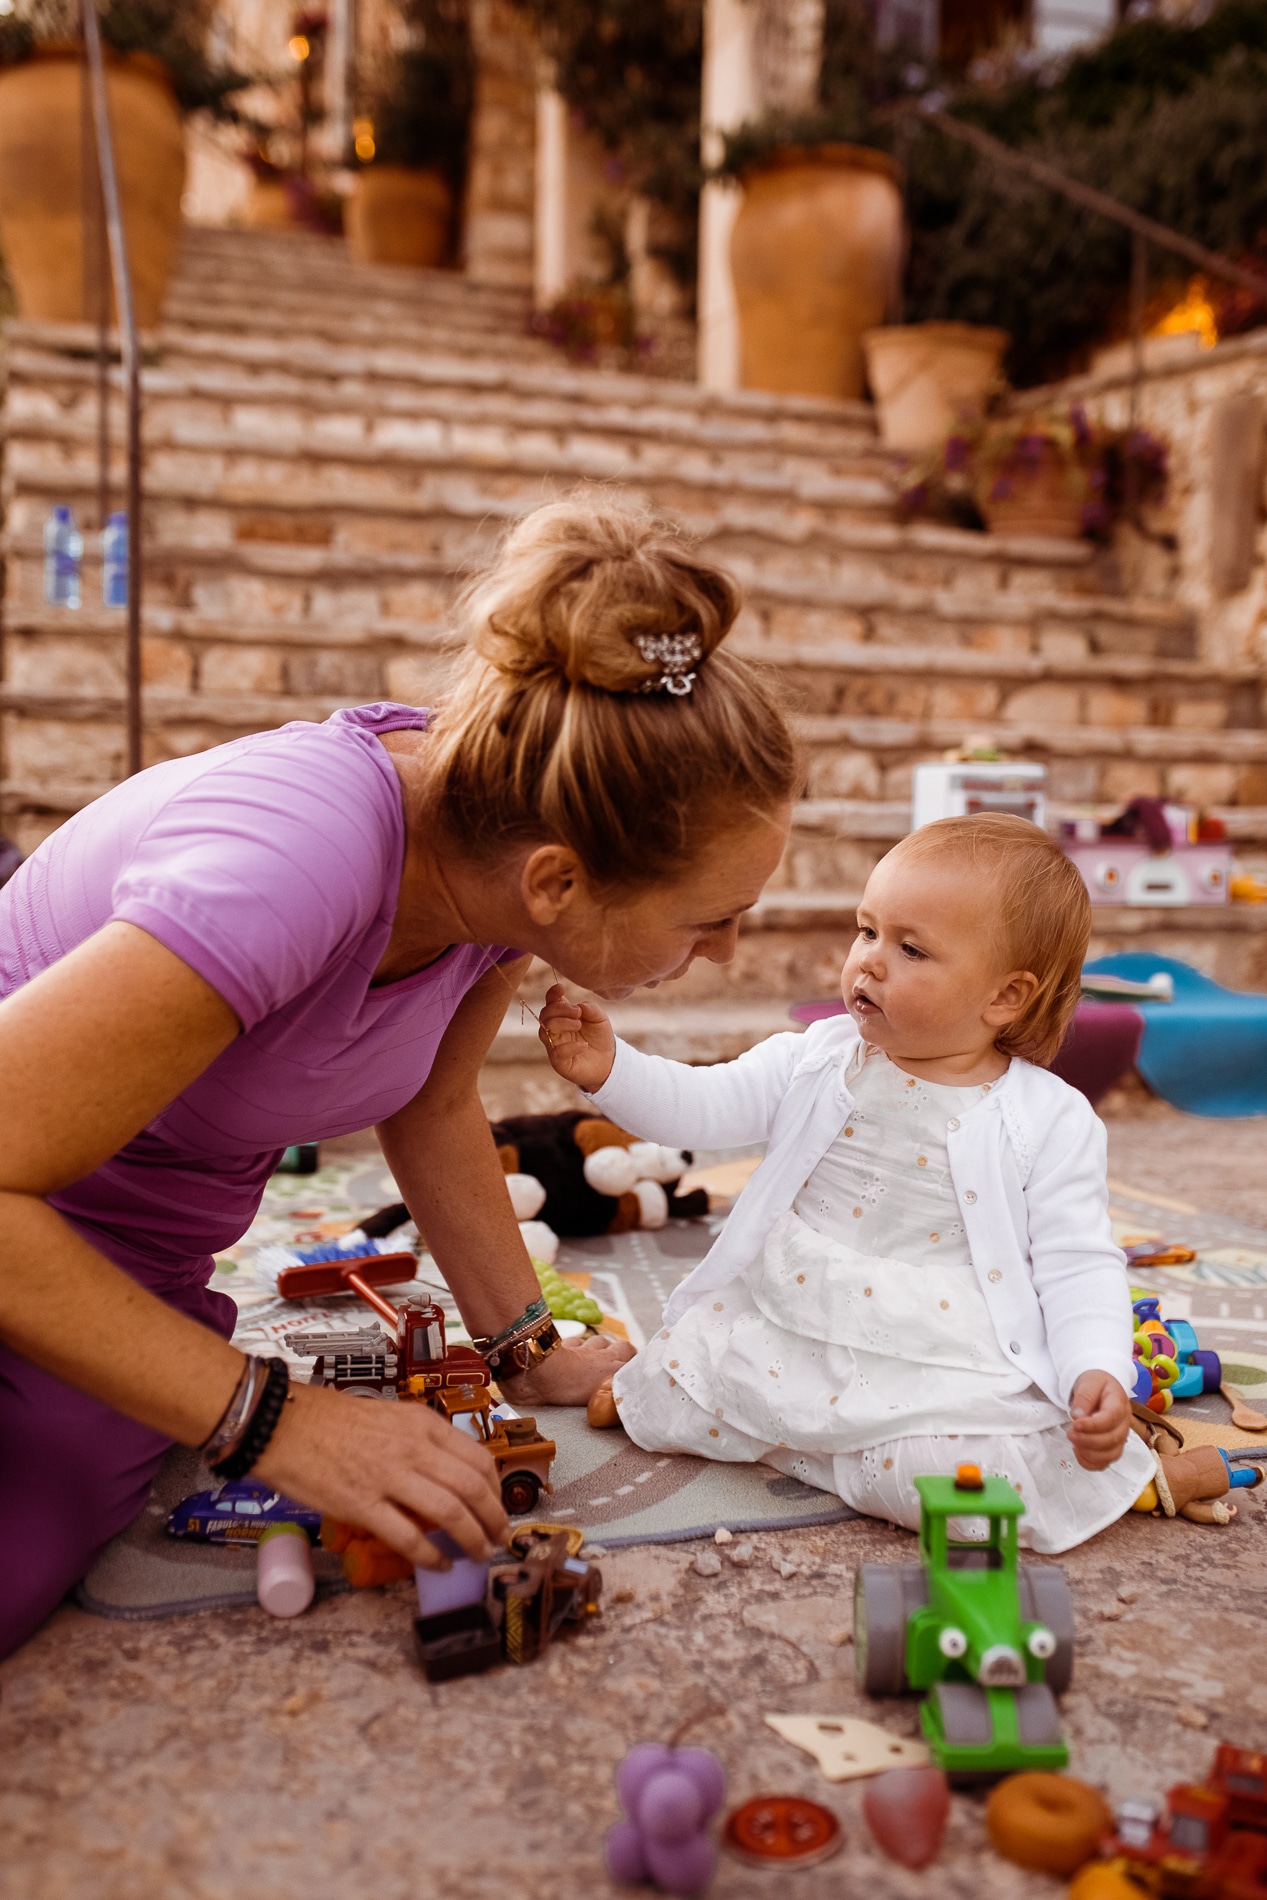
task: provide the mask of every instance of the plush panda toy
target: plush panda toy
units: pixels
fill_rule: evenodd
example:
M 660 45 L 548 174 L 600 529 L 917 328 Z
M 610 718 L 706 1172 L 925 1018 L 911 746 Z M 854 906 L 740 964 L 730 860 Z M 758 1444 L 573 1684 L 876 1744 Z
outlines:
M 575 1238 L 663 1227 L 670 1218 L 696 1218 L 709 1212 L 709 1194 L 701 1188 L 680 1196 L 674 1189 L 693 1160 L 691 1153 L 637 1140 L 611 1123 L 580 1110 L 556 1114 L 524 1115 L 493 1123 L 492 1130 L 515 1211 L 531 1254 L 553 1262 L 559 1237 Z

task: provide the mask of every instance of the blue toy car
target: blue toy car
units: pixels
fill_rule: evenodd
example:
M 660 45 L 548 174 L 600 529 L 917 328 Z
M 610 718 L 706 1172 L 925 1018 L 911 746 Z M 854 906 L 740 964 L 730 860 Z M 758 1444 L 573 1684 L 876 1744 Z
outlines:
M 288 1523 L 300 1526 L 314 1545 L 319 1539 L 321 1514 L 295 1502 L 258 1481 L 247 1478 L 188 1496 L 170 1513 L 166 1527 L 169 1534 L 217 1543 L 257 1544 L 264 1531 L 277 1524 Z

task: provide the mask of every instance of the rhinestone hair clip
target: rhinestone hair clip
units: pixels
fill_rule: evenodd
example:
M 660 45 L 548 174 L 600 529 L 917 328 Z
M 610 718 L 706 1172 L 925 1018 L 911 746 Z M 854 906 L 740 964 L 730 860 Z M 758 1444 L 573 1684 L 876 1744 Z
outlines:
M 635 643 L 644 660 L 649 664 L 660 666 L 663 670 L 659 677 L 648 680 L 637 689 L 645 693 L 662 690 L 679 697 L 690 694 L 696 675 L 692 668 L 702 659 L 703 645 L 699 637 L 691 634 L 663 635 L 650 634 L 636 637 Z

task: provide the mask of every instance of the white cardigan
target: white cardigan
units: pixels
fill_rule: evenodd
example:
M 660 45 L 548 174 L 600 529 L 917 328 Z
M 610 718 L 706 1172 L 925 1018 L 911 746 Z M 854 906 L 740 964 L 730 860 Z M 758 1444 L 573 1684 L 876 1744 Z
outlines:
M 1004 1077 L 947 1128 L 950 1170 L 975 1270 L 1002 1348 L 1054 1402 L 1066 1407 L 1075 1379 L 1087 1369 L 1108 1370 L 1129 1392 L 1133 1384 L 1131 1308 L 1124 1256 L 1111 1239 L 1106 1174 L 1107 1132 L 1084 1097 L 1051 1073 L 1014 1058 Z M 816 1023 L 807 1032 L 778 1034 L 731 1062 L 699 1068 L 644 1054 L 620 1041 L 608 1081 L 590 1098 L 604 1115 L 639 1137 L 686 1148 L 716 1148 L 767 1142 L 767 1154 L 742 1191 L 716 1243 L 670 1298 L 663 1317 L 671 1325 L 695 1300 L 733 1281 L 761 1252 L 776 1222 L 789 1211 L 805 1180 L 840 1132 L 854 1105 L 848 1083 L 861 1057 L 861 1038 L 851 1018 L 843 1016 Z

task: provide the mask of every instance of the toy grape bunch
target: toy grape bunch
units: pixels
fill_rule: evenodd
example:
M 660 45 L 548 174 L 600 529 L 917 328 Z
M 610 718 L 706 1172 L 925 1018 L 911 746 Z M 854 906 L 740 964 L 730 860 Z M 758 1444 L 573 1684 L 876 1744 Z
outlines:
M 725 1773 L 716 1757 L 705 1748 L 678 1746 L 676 1737 L 668 1743 L 641 1743 L 630 1749 L 616 1770 L 616 1789 L 625 1818 L 607 1832 L 604 1855 L 607 1871 L 615 1882 L 634 1885 L 651 1881 L 664 1893 L 687 1898 L 704 1893 L 716 1870 L 717 1854 L 707 1829 L 725 1799 Z M 695 1717 L 676 1732 L 679 1737 L 700 1718 Z

